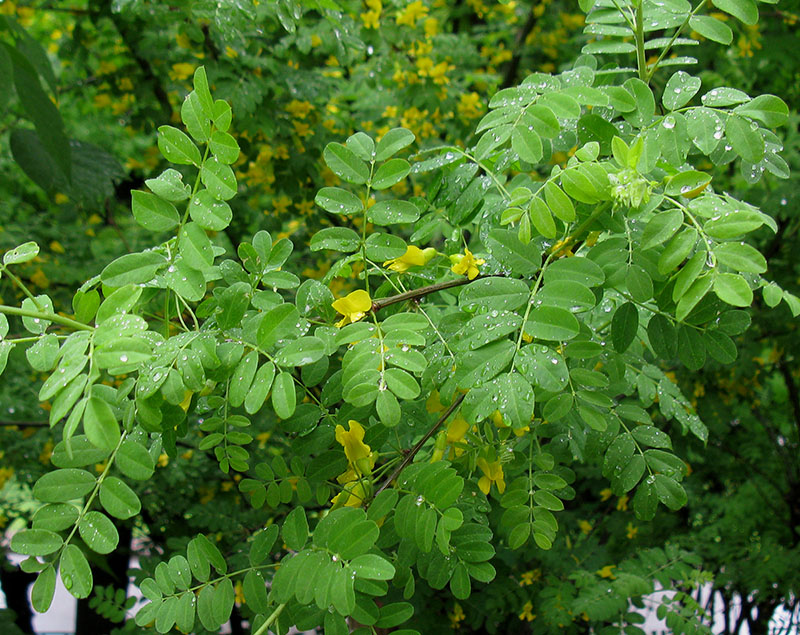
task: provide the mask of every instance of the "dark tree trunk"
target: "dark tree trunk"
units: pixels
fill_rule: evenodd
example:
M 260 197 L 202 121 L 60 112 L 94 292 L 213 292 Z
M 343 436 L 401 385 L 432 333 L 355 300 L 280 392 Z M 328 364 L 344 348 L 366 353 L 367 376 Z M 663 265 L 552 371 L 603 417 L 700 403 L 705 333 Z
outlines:
M 7 569 L 4 565 L 0 565 L 0 585 L 6 598 L 6 603 L 9 609 L 13 610 L 16 615 L 15 624 L 23 633 L 30 634 L 34 633 L 32 626 L 32 611 L 28 600 L 27 591 L 30 584 L 34 581 L 36 576 L 18 569 Z
M 105 558 L 105 567 L 92 566 L 94 586 L 112 586 L 116 589 L 127 590 L 128 582 L 128 571 L 131 552 L 131 526 L 118 526 L 119 536 L 119 547 Z M 101 616 L 88 606 L 91 597 L 79 600 L 77 604 L 76 627 L 76 634 L 106 635 L 114 628 L 120 625 Z

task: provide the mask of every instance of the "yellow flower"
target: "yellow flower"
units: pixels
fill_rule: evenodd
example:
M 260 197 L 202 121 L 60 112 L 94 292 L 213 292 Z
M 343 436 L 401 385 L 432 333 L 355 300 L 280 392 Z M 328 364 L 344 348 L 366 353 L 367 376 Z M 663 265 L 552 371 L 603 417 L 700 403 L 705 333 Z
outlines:
M 342 445 L 346 456 L 352 467 L 358 476 L 371 473 L 375 461 L 372 455 L 370 446 L 363 443 L 365 431 L 359 422 L 350 419 L 349 424 L 349 431 L 346 431 L 342 425 L 336 425 L 335 434 L 336 441 Z
M 540 580 L 541 576 L 541 570 L 537 568 L 538 569 L 526 571 L 521 575 L 520 586 L 525 586 L 532 585 L 534 581 Z
M 372 300 L 369 295 L 365 290 L 356 290 L 344 297 L 334 301 L 331 306 L 344 317 L 335 325 L 340 328 L 345 325 L 350 323 L 354 323 L 362 319 L 372 307 Z
M 604 578 L 616 579 L 616 576 L 612 573 L 613 565 L 607 565 L 597 571 L 597 575 Z
M 447 430 L 447 443 L 450 444 L 461 442 L 469 429 L 469 423 L 459 414 L 449 423 Z
M 628 509 L 628 505 L 629 497 L 625 495 L 619 498 L 616 505 L 616 509 L 619 511 L 625 511 Z
M 301 119 L 305 119 L 308 114 L 310 113 L 313 108 L 312 104 L 307 101 L 292 100 L 285 109 L 291 114 L 293 118 Z
M 179 63 L 173 64 L 170 76 L 175 80 L 179 81 L 184 80 L 192 76 L 194 73 L 195 68 L 193 64 L 187 63 Z
M 30 279 L 36 286 L 44 289 L 45 288 L 49 287 L 50 282 L 46 275 L 41 268 L 37 268 L 34 274 L 30 275 Z
M 482 259 L 476 259 L 470 250 L 465 247 L 465 255 L 456 254 L 449 256 L 452 263 L 451 270 L 458 275 L 467 275 L 469 280 L 475 279 L 479 273 L 479 266 L 486 262 Z
M 451 628 L 456 629 L 460 629 L 460 622 L 464 620 L 466 616 L 460 604 L 455 602 L 452 613 L 448 613 L 448 617 L 450 620 Z
M 481 491 L 487 496 L 493 483 L 496 485 L 498 490 L 501 495 L 505 490 L 505 485 L 503 469 L 499 461 L 495 461 L 490 464 L 485 458 L 482 457 L 477 459 L 476 464 L 484 474 L 479 480 L 478 485 Z
M 430 247 L 423 250 L 415 246 L 409 245 L 404 255 L 397 258 L 391 259 L 383 263 L 384 266 L 399 273 L 403 273 L 413 266 L 423 266 L 429 262 L 436 254 L 436 250 Z
M 606 488 L 602 490 L 601 489 L 600 495 L 601 501 L 605 502 L 606 501 L 610 499 L 612 495 L 612 491 L 610 488 Z
M 536 615 L 532 613 L 533 606 L 531 602 L 527 601 L 523 607 L 522 611 L 519 615 L 519 619 L 523 621 L 527 620 L 529 622 L 535 619 Z
M 281 197 L 274 198 L 272 202 L 275 214 L 280 215 L 285 214 L 292 203 L 292 200 L 286 195 L 279 196 Z
M 364 27 L 367 28 L 378 29 L 379 25 L 380 11 L 369 11 L 367 12 L 361 13 L 361 18 L 364 24 Z
M 589 522 L 585 520 L 580 520 L 578 524 L 580 529 L 583 533 L 588 535 L 592 530 L 593 529 L 593 525 Z
M 237 581 L 234 586 L 234 594 L 235 592 L 234 599 L 235 603 L 239 606 L 243 605 L 246 602 L 242 584 L 241 581 Z
M 630 521 L 626 527 L 626 532 L 627 538 L 631 540 L 635 538 L 638 532 L 638 527 L 634 526 Z
M 350 468 L 343 474 L 336 478 L 343 486 L 342 491 L 335 496 L 331 501 L 334 506 L 339 505 L 343 505 L 347 507 L 360 507 L 367 498 L 366 488 L 364 482 L 356 477 L 352 468 Z
M 397 14 L 396 23 L 399 25 L 406 25 L 412 27 L 414 27 L 419 19 L 427 17 L 428 12 L 428 8 L 423 4 L 421 0 L 417 0 L 411 3 Z
M 165 453 L 161 453 L 158 458 L 157 461 L 157 465 L 160 467 L 165 467 L 169 462 L 169 458 L 167 454 Z

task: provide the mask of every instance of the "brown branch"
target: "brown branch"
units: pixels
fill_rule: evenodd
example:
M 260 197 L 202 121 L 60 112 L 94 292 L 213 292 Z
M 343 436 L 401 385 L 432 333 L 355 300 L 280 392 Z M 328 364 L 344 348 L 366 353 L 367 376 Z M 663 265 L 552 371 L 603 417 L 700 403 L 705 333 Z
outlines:
M 423 437 L 408 453 L 400 464 L 381 485 L 375 493 L 373 499 L 385 489 L 389 486 L 413 459 L 423 446 L 437 431 L 451 414 L 459 407 L 465 396 L 465 393 L 460 393 L 452 403 L 427 433 Z
M 373 300 L 371 309 L 374 313 L 390 305 L 409 300 L 414 300 L 439 291 L 468 284 L 473 281 L 466 278 L 458 278 L 460 279 L 451 280 L 423 287 L 392 296 Z

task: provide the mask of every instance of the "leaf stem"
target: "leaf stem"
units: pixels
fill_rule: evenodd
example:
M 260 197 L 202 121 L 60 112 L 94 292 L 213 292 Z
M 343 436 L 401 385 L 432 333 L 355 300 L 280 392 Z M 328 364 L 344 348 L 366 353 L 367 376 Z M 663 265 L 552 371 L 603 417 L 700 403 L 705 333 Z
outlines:
M 5 305 L 0 305 L 0 312 L 9 315 L 15 315 L 23 317 L 27 317 L 49 321 L 78 330 L 94 331 L 94 327 L 62 316 L 54 313 L 46 312 L 38 312 Z
M 259 627 L 257 631 L 253 632 L 252 635 L 263 635 L 271 625 L 280 615 L 286 606 L 285 602 L 284 604 L 277 605 L 277 607 L 264 623 Z
M 38 310 L 42 311 L 45 309 L 38 300 L 26 286 L 22 282 L 19 278 L 15 275 L 4 265 L 0 265 L 0 272 L 4 273 L 17 286 L 18 286 L 33 303 Z

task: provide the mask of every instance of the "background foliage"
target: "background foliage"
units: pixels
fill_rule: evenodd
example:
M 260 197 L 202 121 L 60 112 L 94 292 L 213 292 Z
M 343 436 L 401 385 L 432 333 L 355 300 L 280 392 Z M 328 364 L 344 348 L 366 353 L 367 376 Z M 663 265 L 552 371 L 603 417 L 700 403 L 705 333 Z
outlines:
M 32 556 L 35 608 L 44 609 L 57 571 L 80 601 L 77 632 L 209 631 L 231 618 L 234 629 L 321 625 L 334 634 L 352 628 L 521 632 L 638 631 L 636 610 L 655 585 L 677 591 L 657 609 L 673 632 L 702 632 L 710 618 L 697 590 L 710 581 L 730 618 L 725 632 L 763 632 L 780 604 L 796 614 L 800 408 L 795 327 L 796 258 L 797 68 L 786 54 L 796 37 L 797 6 L 727 0 L 701 6 L 660 60 L 691 7 L 683 2 L 643 3 L 649 48 L 641 50 L 613 3 L 581 3 L 589 18 L 568 3 L 132 2 L 1 4 L 0 101 L 3 111 L 2 247 L 9 250 L 3 262 L 2 305 L 35 312 L 43 306 L 65 319 L 46 330 L 30 315 L 3 320 L 0 522 L 19 532 L 12 549 Z M 152 603 L 135 620 L 124 621 L 127 558 L 133 543 L 141 566 L 134 577 Z M 395 486 L 382 488 L 406 458 L 414 460 Z M 418 297 L 406 305 L 389 298 L 416 288 Z M 119 305 L 139 320 L 113 318 Z M 321 572 L 311 588 L 303 571 Z

